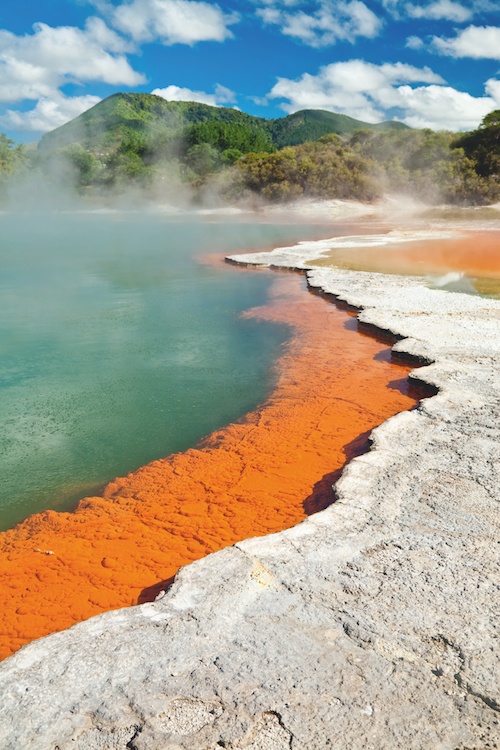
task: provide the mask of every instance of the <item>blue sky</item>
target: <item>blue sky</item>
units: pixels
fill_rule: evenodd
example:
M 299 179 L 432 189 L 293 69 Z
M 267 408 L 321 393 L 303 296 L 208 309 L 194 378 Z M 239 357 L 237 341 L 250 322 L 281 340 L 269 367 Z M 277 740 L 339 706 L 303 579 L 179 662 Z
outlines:
M 64 123 L 116 91 L 152 92 L 172 100 L 184 99 L 234 107 L 269 119 L 304 108 L 318 108 L 343 113 L 371 123 L 396 118 L 413 127 L 456 130 L 474 129 L 489 111 L 500 108 L 500 0 L 225 0 L 219 4 L 197 0 L 4 0 L 0 7 L 0 129 L 17 140 L 30 141 Z

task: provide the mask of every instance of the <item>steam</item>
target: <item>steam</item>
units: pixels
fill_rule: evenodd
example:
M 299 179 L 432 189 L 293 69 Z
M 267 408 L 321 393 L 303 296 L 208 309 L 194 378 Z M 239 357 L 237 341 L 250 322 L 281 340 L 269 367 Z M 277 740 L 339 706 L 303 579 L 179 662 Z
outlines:
M 465 278 L 465 274 L 462 272 L 451 271 L 441 276 L 433 277 L 429 277 L 435 287 L 440 288 L 445 288 L 450 286 L 455 285 L 460 282 Z

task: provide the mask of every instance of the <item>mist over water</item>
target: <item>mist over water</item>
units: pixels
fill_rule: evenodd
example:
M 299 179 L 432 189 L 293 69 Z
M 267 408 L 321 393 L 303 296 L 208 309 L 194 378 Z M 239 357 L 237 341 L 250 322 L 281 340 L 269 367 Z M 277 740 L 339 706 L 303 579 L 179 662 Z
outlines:
M 79 498 L 97 492 L 104 483 L 147 462 L 194 445 L 202 436 L 247 412 L 263 399 L 274 382 L 273 362 L 287 336 L 287 327 L 240 318 L 241 311 L 264 302 L 273 274 L 199 264 L 195 256 L 208 252 L 226 252 L 278 244 L 320 233 L 321 229 L 247 223 L 182 221 L 151 214 L 99 213 L 0 214 L 0 526 L 5 529 L 32 513 L 48 508 L 70 509 Z

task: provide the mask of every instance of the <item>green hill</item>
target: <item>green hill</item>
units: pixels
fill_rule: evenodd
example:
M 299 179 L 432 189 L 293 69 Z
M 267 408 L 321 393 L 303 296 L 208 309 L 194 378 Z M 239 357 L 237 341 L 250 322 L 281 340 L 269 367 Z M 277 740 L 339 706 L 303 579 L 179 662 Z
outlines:
M 342 115 L 320 110 L 304 110 L 276 120 L 266 120 L 232 109 L 191 102 L 169 102 L 155 95 L 134 93 L 118 93 L 107 98 L 73 120 L 43 136 L 39 145 L 40 151 L 51 151 L 79 143 L 83 148 L 96 154 L 116 151 L 124 141 L 140 134 L 156 140 L 187 132 L 188 128 L 209 123 L 219 123 L 218 127 L 199 127 L 190 133 L 190 144 L 198 136 L 198 142 L 210 143 L 216 147 L 223 143 L 226 148 L 267 151 L 289 145 L 296 145 L 331 133 L 346 134 L 359 129 L 377 130 L 384 129 L 406 129 L 402 123 L 392 122 L 373 125 Z
M 279 148 L 291 145 L 297 145 L 310 141 L 314 141 L 325 135 L 333 133 L 340 135 L 350 134 L 358 130 L 401 130 L 410 128 L 402 123 L 393 121 L 385 122 L 378 124 L 369 124 L 344 115 L 322 110 L 308 110 L 299 111 L 286 117 L 271 121 L 270 128 L 274 145 Z
M 130 136 L 131 131 L 142 132 L 161 129 L 172 134 L 188 126 L 212 121 L 249 127 L 252 131 L 259 130 L 270 140 L 267 134 L 267 121 L 251 116 L 237 110 L 192 102 L 170 102 L 156 95 L 135 93 L 118 93 L 107 98 L 71 121 L 43 136 L 39 145 L 40 150 L 52 150 L 79 143 L 86 149 L 94 152 L 112 149 L 120 144 L 123 139 Z

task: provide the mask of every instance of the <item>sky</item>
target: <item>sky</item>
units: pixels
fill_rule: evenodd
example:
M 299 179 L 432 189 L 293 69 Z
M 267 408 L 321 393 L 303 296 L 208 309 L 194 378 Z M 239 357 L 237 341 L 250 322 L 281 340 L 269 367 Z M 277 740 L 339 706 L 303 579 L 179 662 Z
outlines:
M 500 0 L 224 0 L 218 4 L 201 0 L 0 0 L 0 131 L 20 142 L 37 141 L 43 133 L 58 127 L 113 93 L 135 91 L 156 94 L 170 100 L 187 100 L 240 109 L 254 115 L 274 119 L 304 108 L 331 110 L 371 123 L 397 119 L 412 127 L 459 131 L 475 129 L 487 113 L 500 107 Z

